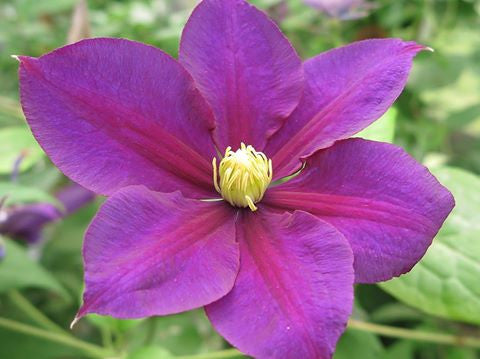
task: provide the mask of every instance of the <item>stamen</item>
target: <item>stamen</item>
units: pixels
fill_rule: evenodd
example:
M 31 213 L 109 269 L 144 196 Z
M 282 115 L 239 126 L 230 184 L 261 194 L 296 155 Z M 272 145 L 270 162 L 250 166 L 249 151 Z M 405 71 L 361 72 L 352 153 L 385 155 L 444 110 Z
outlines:
M 212 160 L 213 172 L 213 180 L 216 191 L 221 194 L 224 199 L 234 206 L 246 208 L 247 206 L 253 211 L 257 210 L 256 203 L 262 199 L 265 192 L 272 179 L 273 174 L 272 167 L 272 162 L 264 153 L 255 151 L 253 146 L 242 143 L 237 151 L 232 151 L 231 147 L 227 147 L 224 156 L 217 169 L 216 157 Z
M 214 186 L 217 192 L 220 193 L 221 191 L 219 185 L 218 187 L 217 173 L 216 158 L 214 157 L 212 161 L 213 171 L 213 176 Z
M 246 201 L 247 199 L 248 205 L 252 211 L 256 211 L 258 209 L 255 205 L 251 198 L 249 196 L 245 196 Z

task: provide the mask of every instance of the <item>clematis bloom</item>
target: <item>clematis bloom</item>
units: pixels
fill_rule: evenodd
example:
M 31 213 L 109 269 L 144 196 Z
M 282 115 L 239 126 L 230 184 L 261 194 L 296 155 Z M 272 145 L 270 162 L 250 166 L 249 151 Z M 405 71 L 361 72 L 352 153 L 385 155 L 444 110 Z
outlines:
M 351 312 L 354 283 L 372 283 L 408 272 L 423 255 L 454 204 L 451 194 L 421 165 L 401 149 L 391 144 L 348 138 L 381 116 L 402 92 L 415 54 L 426 48 L 415 43 L 392 39 L 367 40 L 326 52 L 302 63 L 287 39 L 267 16 L 243 0 L 205 0 L 196 7 L 183 30 L 178 61 L 153 47 L 128 40 L 102 38 L 86 40 L 56 50 L 39 58 L 20 56 L 21 103 L 32 132 L 51 159 L 68 177 L 89 189 L 109 197 L 88 228 L 83 249 L 86 288 L 77 319 L 89 313 L 106 314 L 123 319 L 176 313 L 203 306 L 217 331 L 241 351 L 258 358 L 330 358 Z M 301 170 L 300 174 L 288 181 L 277 181 Z
M 5 216 L 4 220 L 0 220 L 0 233 L 14 239 L 23 240 L 30 243 L 35 243 L 42 240 L 44 226 L 52 222 L 54 222 L 73 213 L 94 200 L 95 196 L 92 192 L 76 184 L 70 184 L 61 189 L 56 195 L 57 200 L 64 206 L 64 211 L 49 203 L 35 203 L 12 207 L 5 210 Z

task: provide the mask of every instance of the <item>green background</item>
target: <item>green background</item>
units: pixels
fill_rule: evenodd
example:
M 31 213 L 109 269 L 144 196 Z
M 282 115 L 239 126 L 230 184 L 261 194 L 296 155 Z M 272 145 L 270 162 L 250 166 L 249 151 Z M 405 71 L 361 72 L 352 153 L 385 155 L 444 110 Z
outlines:
M 354 321 L 340 340 L 335 358 L 448 359 L 471 359 L 479 357 L 480 335 L 480 137 L 480 0 L 418 0 L 376 1 L 368 16 L 352 20 L 331 18 L 297 0 L 258 0 L 252 2 L 269 13 L 293 43 L 302 58 L 307 58 L 327 49 L 370 37 L 399 37 L 420 42 L 434 48 L 434 52 L 422 52 L 416 57 L 407 87 L 390 111 L 358 136 L 401 145 L 420 162 L 424 163 L 455 196 L 457 205 L 424 258 L 409 274 L 379 285 L 357 285 Z M 6 256 L 0 262 L 0 358 L 68 358 L 101 357 L 147 359 L 187 356 L 194 358 L 242 357 L 215 333 L 201 310 L 173 316 L 123 322 L 109 317 L 91 316 L 80 321 L 71 332 L 68 327 L 79 305 L 82 289 L 82 270 L 81 247 L 83 232 L 103 199 L 99 199 L 73 215 L 44 229 L 46 241 L 32 247 L 5 237 L 0 238 Z M 56 202 L 52 194 L 68 181 L 51 164 L 33 139 L 25 123 L 18 101 L 17 62 L 9 56 L 15 54 L 38 56 L 65 44 L 75 0 L 0 0 L 0 197 L 10 193 L 8 207 L 31 202 Z M 89 20 L 93 36 L 125 37 L 154 45 L 176 56 L 180 32 L 195 2 L 166 0 L 124 1 L 90 0 L 89 5 Z M 27 151 L 17 184 L 10 181 L 14 161 L 22 151 Z

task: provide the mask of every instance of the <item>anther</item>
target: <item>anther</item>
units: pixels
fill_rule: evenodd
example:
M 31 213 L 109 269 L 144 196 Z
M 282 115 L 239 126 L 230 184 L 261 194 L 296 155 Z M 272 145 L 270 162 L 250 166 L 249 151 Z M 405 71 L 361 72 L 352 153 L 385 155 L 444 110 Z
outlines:
M 217 168 L 217 162 L 215 157 L 212 161 L 213 171 L 213 181 L 216 191 L 221 194 L 224 199 L 234 206 L 245 208 L 248 207 L 255 212 L 258 208 L 255 204 L 261 200 L 272 179 L 272 163 L 263 152 L 258 152 L 250 145 L 247 146 L 242 142 L 240 148 L 235 152 L 231 150 L 231 146 L 226 148 L 224 157 Z

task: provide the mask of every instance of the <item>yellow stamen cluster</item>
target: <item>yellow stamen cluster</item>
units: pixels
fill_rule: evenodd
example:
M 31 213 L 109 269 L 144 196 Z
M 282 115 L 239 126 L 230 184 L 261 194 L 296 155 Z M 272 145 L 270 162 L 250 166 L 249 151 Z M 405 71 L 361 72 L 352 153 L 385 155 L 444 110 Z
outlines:
M 217 171 L 216 157 L 212 159 L 214 185 L 217 192 L 221 194 L 224 199 L 234 206 L 245 208 L 248 207 L 253 211 L 257 210 L 255 204 L 261 200 L 272 179 L 272 161 L 268 159 L 264 153 L 256 151 L 251 145 L 247 146 L 242 142 L 240 147 L 236 152 L 232 151 L 230 146 L 226 149 L 224 157 L 221 161 Z

